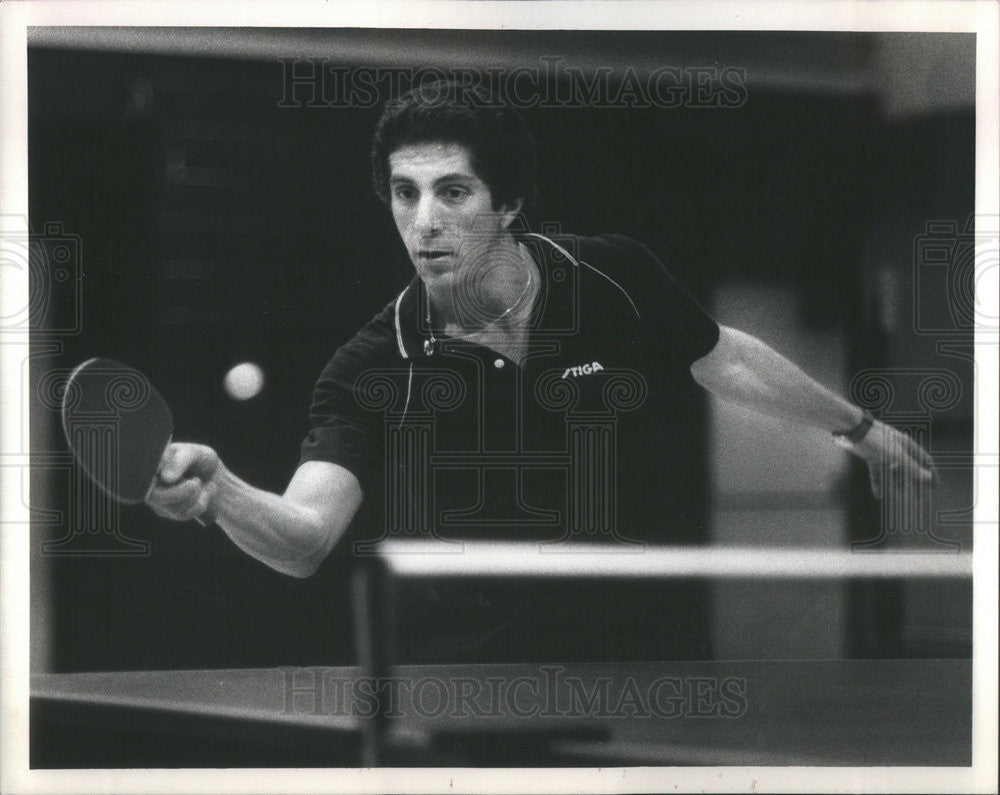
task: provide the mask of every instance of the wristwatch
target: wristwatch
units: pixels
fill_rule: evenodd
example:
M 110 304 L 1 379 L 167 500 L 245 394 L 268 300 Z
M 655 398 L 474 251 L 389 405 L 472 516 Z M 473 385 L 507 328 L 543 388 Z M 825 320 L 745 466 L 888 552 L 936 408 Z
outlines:
M 861 421 L 854 427 L 845 431 L 834 431 L 832 435 L 835 441 L 842 446 L 847 447 L 856 445 L 864 439 L 870 430 L 874 423 L 875 419 L 869 410 L 865 409 Z

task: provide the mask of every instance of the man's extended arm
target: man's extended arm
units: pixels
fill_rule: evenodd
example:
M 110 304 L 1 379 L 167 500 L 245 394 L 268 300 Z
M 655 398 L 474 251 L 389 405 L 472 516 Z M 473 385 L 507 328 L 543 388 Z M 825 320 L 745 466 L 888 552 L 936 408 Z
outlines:
M 169 446 L 160 468 L 159 483 L 145 500 L 158 515 L 177 520 L 194 519 L 210 508 L 216 521 L 241 549 L 277 571 L 297 577 L 306 577 L 313 573 L 342 536 L 362 501 L 362 490 L 356 477 L 347 470 L 332 463 L 313 461 L 300 465 L 284 494 L 280 495 L 253 487 L 231 473 L 212 449 L 202 445 L 180 443 Z
M 714 394 L 771 416 L 787 419 L 834 433 L 848 431 L 860 425 L 865 414 L 862 410 L 816 382 L 793 363 L 753 336 L 729 327 L 721 326 L 719 341 L 712 351 L 690 367 L 696 381 Z M 861 441 L 848 447 L 868 464 L 874 494 L 882 496 L 884 471 L 894 479 L 936 482 L 937 476 L 931 456 L 908 437 L 891 427 L 876 421 Z

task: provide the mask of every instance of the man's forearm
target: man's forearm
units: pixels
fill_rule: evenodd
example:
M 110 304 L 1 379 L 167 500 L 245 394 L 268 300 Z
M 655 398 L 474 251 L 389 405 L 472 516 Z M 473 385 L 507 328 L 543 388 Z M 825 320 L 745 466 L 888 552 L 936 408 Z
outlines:
M 738 330 L 722 326 L 719 342 L 713 351 L 692 365 L 691 372 L 697 382 L 715 394 L 768 415 L 786 419 L 831 432 L 850 430 L 862 421 L 863 411 L 814 380 L 792 362 L 756 338 Z
M 146 497 L 146 502 L 158 515 L 183 522 L 211 514 L 231 539 L 244 551 L 279 572 L 300 577 L 312 574 L 342 536 L 361 503 L 363 496 L 358 479 L 346 469 L 328 462 L 310 461 L 299 465 L 283 496 L 253 487 L 230 472 L 211 448 L 195 443 L 172 443 L 162 457 L 156 485 Z
M 728 327 L 721 327 L 719 343 L 709 354 L 692 365 L 691 372 L 697 382 L 715 394 L 768 415 L 790 420 L 841 435 L 851 452 L 865 460 L 868 466 L 873 493 L 881 498 L 887 482 L 894 488 L 907 481 L 934 485 L 939 479 L 932 457 L 918 444 L 895 428 L 869 418 L 864 424 L 865 412 L 812 379 L 793 363 L 753 336 Z
M 343 527 L 328 527 L 319 511 L 291 501 L 285 497 L 250 486 L 221 465 L 212 479 L 214 489 L 211 505 L 216 521 L 237 546 L 255 558 L 278 571 L 294 576 L 303 577 L 312 574 L 343 532 Z

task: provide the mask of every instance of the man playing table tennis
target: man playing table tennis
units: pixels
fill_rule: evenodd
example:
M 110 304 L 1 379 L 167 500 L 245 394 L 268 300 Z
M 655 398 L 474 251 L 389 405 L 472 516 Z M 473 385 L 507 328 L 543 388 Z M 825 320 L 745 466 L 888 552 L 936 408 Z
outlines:
M 179 442 L 169 446 L 148 503 L 158 515 L 184 521 L 208 511 L 239 548 L 276 570 L 299 578 L 312 575 L 369 508 L 365 524 L 377 523 L 389 488 L 402 483 L 394 469 L 408 469 L 406 482 L 433 490 L 434 517 L 448 516 L 454 525 L 552 537 L 607 533 L 624 540 L 649 523 L 684 528 L 688 506 L 684 473 L 692 460 L 684 400 L 699 387 L 763 413 L 825 430 L 869 466 L 873 492 L 937 480 L 931 457 L 915 442 L 815 382 L 794 364 L 751 335 L 716 323 L 641 244 L 620 236 L 535 235 L 524 230 L 520 212 L 533 193 L 534 146 L 520 113 L 469 85 L 427 83 L 387 106 L 374 135 L 373 168 L 376 191 L 388 204 L 416 275 L 411 283 L 331 359 L 318 380 L 301 462 L 283 495 L 258 490 L 229 471 L 210 447 Z M 419 457 L 408 460 L 386 451 L 386 423 L 405 423 L 429 411 L 434 417 L 434 450 L 452 451 L 452 462 L 421 480 Z M 573 472 L 581 501 L 596 499 L 601 505 L 567 510 L 566 475 L 551 459 L 529 471 L 511 462 L 586 443 L 588 430 L 615 437 L 583 458 L 595 472 Z M 388 409 L 369 393 L 378 379 L 394 394 Z M 600 461 L 600 450 L 611 451 L 614 461 Z M 435 402 L 434 388 L 453 395 Z M 583 432 L 568 443 L 571 426 Z M 681 529 L 675 540 L 690 541 Z

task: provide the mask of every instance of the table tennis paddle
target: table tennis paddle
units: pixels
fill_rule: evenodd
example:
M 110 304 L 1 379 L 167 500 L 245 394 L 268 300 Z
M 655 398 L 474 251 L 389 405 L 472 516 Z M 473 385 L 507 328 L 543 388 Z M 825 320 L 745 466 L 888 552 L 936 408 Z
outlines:
M 121 503 L 136 504 L 144 501 L 156 484 L 160 462 L 173 436 L 173 419 L 167 403 L 143 373 L 118 361 L 97 357 L 83 362 L 71 372 L 62 396 L 61 417 L 67 441 L 79 465 L 98 486 Z M 203 526 L 209 523 L 208 513 L 196 518 Z

